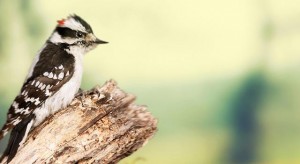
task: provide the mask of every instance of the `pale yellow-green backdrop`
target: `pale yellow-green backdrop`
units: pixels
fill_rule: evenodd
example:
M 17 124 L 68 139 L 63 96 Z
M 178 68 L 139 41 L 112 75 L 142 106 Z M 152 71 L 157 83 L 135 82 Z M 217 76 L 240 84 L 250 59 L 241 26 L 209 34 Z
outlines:
M 159 119 L 159 130 L 156 136 L 143 148 L 130 157 L 122 161 L 123 164 L 139 163 L 144 164 L 170 164 L 251 163 L 274 164 L 300 163 L 300 105 L 299 101 L 300 81 L 300 0 L 213 0 L 209 1 L 201 0 L 78 0 L 69 1 L 55 0 L 42 1 L 0 0 L 0 103 L 1 111 L 0 124 L 4 123 L 7 109 L 20 88 L 35 54 L 52 32 L 57 20 L 74 13 L 80 16 L 90 23 L 96 36 L 103 40 L 108 41 L 108 45 L 102 45 L 85 56 L 83 81 L 82 88 L 87 89 L 113 78 L 126 91 L 137 95 L 139 104 L 149 105 L 149 110 Z M 4 142 L 1 142 L 0 150 L 4 150 Z

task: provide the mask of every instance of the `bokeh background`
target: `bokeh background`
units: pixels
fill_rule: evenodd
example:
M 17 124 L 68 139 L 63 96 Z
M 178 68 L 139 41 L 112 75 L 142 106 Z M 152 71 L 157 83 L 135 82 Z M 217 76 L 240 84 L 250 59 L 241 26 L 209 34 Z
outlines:
M 111 79 L 115 79 L 121 88 L 138 96 L 137 103 L 147 105 L 149 109 L 159 120 L 159 130 L 153 139 L 143 148 L 130 157 L 123 160 L 120 164 L 164 164 L 168 163 L 177 164 L 242 164 L 247 163 L 270 164 L 287 164 L 300 163 L 300 73 L 300 1 L 294 0 L 213 0 L 209 1 L 199 0 L 163 0 L 159 1 L 147 0 L 85 0 L 62 1 L 58 0 L 44 1 L 32 0 L 0 0 L 0 124 L 4 124 L 7 110 L 20 89 L 35 54 L 49 36 L 56 25 L 56 21 L 74 12 L 89 22 L 98 37 L 111 43 L 102 45 L 85 56 L 82 88 L 87 89 Z M 1 143 L 0 148 L 3 152 L 8 136 Z

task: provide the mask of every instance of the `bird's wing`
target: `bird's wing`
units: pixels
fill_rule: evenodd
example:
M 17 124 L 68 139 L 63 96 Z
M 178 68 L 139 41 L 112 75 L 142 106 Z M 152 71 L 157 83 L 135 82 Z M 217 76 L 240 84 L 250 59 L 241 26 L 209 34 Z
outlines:
M 21 90 L 20 94 L 16 97 L 9 110 L 7 117 L 7 121 L 0 132 L 0 138 L 1 140 L 9 130 L 13 129 L 10 137 L 8 145 L 4 153 L 1 158 L 7 157 L 9 162 L 14 157 L 17 152 L 20 142 L 24 142 L 24 139 L 27 135 L 32 125 L 32 121 L 34 118 L 33 111 L 41 106 L 46 100 L 48 98 L 55 94 L 62 86 L 70 80 L 73 75 L 74 71 L 74 57 L 62 50 L 60 51 L 54 48 L 58 47 L 49 47 L 40 53 L 40 58 L 50 59 L 52 60 L 50 61 L 40 59 L 36 64 L 33 70 L 32 74 L 25 82 Z M 49 58 L 49 54 L 51 57 Z
M 51 61 L 39 60 L 36 64 L 33 71 L 31 76 L 27 79 L 22 88 L 20 94 L 16 97 L 11 106 L 8 112 L 6 124 L 5 124 L 0 132 L 0 141 L 6 133 L 18 124 L 25 118 L 29 116 L 34 110 L 42 105 L 46 99 L 55 94 L 64 84 L 70 80 L 73 75 L 74 69 L 74 57 L 66 52 L 61 50 L 61 51 L 56 50 L 56 52 L 54 47 L 50 47 L 45 49 L 40 54 L 40 58 L 52 55 L 47 59 L 52 59 Z

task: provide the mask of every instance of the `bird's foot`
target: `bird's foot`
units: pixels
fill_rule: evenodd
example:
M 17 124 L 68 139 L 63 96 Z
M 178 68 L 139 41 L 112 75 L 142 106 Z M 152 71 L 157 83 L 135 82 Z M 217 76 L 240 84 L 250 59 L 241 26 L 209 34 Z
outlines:
M 76 93 L 75 97 L 79 99 L 83 107 L 85 107 L 84 101 L 85 95 L 85 93 L 83 89 L 79 88 L 78 92 Z

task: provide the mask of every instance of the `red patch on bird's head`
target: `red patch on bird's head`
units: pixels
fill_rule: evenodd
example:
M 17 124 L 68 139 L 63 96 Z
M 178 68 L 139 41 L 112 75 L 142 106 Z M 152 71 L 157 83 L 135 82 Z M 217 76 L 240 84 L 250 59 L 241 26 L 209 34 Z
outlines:
M 58 25 L 63 26 L 65 22 L 65 19 L 62 19 L 57 21 Z

